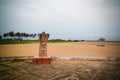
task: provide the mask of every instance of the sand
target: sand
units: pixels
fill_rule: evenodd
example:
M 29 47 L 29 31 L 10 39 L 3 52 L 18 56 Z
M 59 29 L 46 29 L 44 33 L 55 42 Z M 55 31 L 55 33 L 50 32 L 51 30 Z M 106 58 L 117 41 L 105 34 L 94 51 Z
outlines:
M 67 42 L 65 43 L 48 43 L 48 52 L 47 50 L 48 56 L 106 56 L 104 57 L 109 56 L 120 56 L 120 42 Z M 23 44 L 7 45 L 0 45 L 0 57 L 13 56 L 38 56 L 39 48 L 39 43 L 34 43 L 32 44 Z M 101 44 L 106 45 L 103 47 L 96 46 L 100 44 Z

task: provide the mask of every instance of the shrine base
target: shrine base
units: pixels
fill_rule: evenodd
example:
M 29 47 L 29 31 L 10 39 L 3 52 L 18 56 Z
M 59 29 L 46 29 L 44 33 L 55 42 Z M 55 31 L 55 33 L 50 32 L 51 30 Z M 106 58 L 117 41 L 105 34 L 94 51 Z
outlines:
M 51 64 L 51 59 L 52 58 L 48 57 L 43 58 L 45 57 L 42 57 L 38 58 L 33 58 L 32 63 L 35 64 Z

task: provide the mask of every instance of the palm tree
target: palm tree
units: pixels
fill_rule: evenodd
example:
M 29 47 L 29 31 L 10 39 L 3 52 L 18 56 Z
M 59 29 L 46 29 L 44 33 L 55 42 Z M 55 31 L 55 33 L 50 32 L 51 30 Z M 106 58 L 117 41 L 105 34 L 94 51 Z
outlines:
M 16 32 L 18 33 L 15 33 L 15 36 L 19 37 L 17 39 L 19 42 L 22 41 L 21 35 L 22 36 L 20 32 Z
M 34 34 L 30 34 L 29 37 L 33 37 Z
M 14 31 L 9 32 L 8 34 L 11 38 L 15 37 Z
M 28 38 L 29 36 L 29 34 L 28 33 L 24 33 L 24 37 Z
M 33 38 L 37 35 L 36 34 L 32 34 L 34 33 L 30 34 L 30 37 L 34 37 Z
M 33 35 L 33 38 L 35 38 L 37 34 L 35 32 Z
M 3 35 L 5 39 L 8 35 L 8 33 L 5 33 Z
M 16 35 L 19 39 L 21 37 L 21 33 L 19 32 L 15 33 L 15 37 Z
M 25 33 L 21 32 L 23 33 L 20 33 L 22 38 L 25 37 Z
M 2 40 L 2 36 L 0 34 L 0 40 Z

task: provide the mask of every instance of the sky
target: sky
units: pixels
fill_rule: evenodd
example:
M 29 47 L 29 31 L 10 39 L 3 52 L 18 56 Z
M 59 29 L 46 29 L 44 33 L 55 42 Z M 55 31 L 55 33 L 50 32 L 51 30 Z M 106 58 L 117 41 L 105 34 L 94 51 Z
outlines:
M 0 0 L 0 35 L 2 35 L 4 33 L 12 31 L 17 32 L 37 33 L 41 33 L 43 31 L 50 34 L 50 39 L 70 39 L 89 40 L 96 40 L 100 38 L 101 37 L 103 37 L 108 40 L 120 40 L 120 0 Z

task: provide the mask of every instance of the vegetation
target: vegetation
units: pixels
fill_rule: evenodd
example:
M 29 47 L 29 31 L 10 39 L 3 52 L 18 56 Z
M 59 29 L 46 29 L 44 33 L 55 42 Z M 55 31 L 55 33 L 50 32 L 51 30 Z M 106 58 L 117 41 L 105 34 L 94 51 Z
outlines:
M 10 31 L 12 32 L 4 33 L 3 35 L 4 39 L 10 40 L 14 40 L 12 39 L 19 41 L 19 42 L 23 40 L 23 38 L 27 38 L 30 37 L 35 38 L 36 36 L 36 34 L 32 34 L 34 33 L 30 34 L 23 32 L 18 32 L 14 33 L 14 31 Z M 2 37 L 3 36 L 0 37 L 1 39 Z
M 18 59 L 16 58 L 11 61 L 13 62 L 21 62 L 25 60 L 26 59 Z
M 0 40 L 0 44 L 25 44 L 34 43 L 38 43 L 40 41 L 38 40 L 24 40 L 20 42 L 19 42 L 15 40 Z M 73 40 L 69 41 L 69 40 L 55 39 L 51 39 L 53 40 L 48 40 L 48 43 L 54 43 L 67 42 L 77 42 L 79 41 Z M 85 42 L 100 42 L 97 40 L 85 40 Z M 120 42 L 120 41 L 105 41 L 108 42 Z M 78 42 L 84 42 L 82 40 Z
M 39 41 L 37 40 L 24 40 L 20 42 L 19 42 L 15 40 L 0 40 L 0 44 L 24 44 L 31 43 L 35 43 Z
M 67 40 L 57 39 L 52 39 L 47 42 L 50 42 L 54 43 L 59 42 L 71 42 Z
M 79 40 L 74 40 L 74 42 L 79 42 Z
M 33 43 L 37 43 L 40 41 L 36 40 L 23 40 L 23 39 L 27 38 L 31 37 L 29 38 L 34 38 L 38 35 L 34 33 L 33 35 L 33 33 L 31 34 L 23 32 L 16 32 L 16 33 L 13 31 L 9 31 L 11 32 L 5 33 L 2 35 L 0 35 L 0 44 L 22 44 Z M 91 42 L 102 41 L 106 41 L 106 39 L 101 37 L 102 38 L 100 38 L 97 40 L 75 40 L 67 39 L 69 40 L 58 39 L 54 39 L 48 40 L 49 43 L 53 43 L 64 42 L 85 42 L 83 41 L 87 42 Z
M 24 40 L 20 42 L 19 42 L 15 40 L 0 40 L 0 44 L 23 44 L 34 43 L 38 43 L 40 41 L 38 40 Z M 74 42 L 71 40 L 72 41 L 67 40 L 57 39 L 52 39 L 47 41 L 50 43 L 54 43 L 65 42 Z
M 0 36 L 0 40 L 2 40 L 2 36 Z
M 98 40 L 101 41 L 105 41 L 105 38 L 102 37 Z

